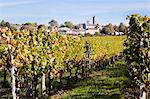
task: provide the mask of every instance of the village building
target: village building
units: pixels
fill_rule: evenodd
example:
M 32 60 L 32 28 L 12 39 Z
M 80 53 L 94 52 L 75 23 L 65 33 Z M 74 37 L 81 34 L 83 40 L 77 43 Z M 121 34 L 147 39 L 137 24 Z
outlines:
M 91 25 L 89 21 L 85 22 L 87 23 L 82 23 L 78 25 L 79 29 L 72 29 L 65 27 L 60 27 L 58 30 L 59 33 L 62 34 L 77 35 L 83 35 L 83 36 L 87 33 L 91 33 L 89 34 L 94 35 L 97 31 L 99 34 L 100 30 L 100 26 L 96 23 L 96 18 L 94 15 L 93 20 L 92 24 Z

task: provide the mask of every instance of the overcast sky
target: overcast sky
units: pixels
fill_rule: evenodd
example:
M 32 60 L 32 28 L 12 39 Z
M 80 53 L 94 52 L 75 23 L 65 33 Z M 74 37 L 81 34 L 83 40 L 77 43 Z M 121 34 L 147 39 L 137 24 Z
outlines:
M 92 17 L 95 16 L 97 17 L 97 22 L 100 24 L 107 24 L 111 22 L 113 24 L 117 24 L 121 22 L 126 23 L 127 23 L 126 16 L 134 13 L 138 13 L 142 15 L 145 15 L 150 16 L 150 0 L 0 0 L 0 20 L 2 20 L 3 19 L 12 23 L 17 23 L 34 22 L 38 22 L 39 24 L 43 23 L 46 24 L 52 19 L 53 19 L 57 20 L 59 24 L 63 23 L 65 21 L 71 21 L 75 24 L 81 23 L 85 23 L 88 19 L 91 23 L 92 21 Z

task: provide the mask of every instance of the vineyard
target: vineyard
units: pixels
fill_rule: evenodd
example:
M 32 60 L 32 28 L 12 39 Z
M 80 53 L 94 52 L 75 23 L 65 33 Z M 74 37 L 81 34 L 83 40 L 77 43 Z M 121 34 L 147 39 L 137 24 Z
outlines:
M 89 86 L 82 90 L 82 86 L 87 86 L 94 83 L 97 87 L 90 90 L 96 93 L 101 92 L 98 97 L 109 95 L 116 95 L 135 98 L 139 97 L 140 88 L 141 84 L 145 84 L 142 88 L 147 94 L 149 89 L 149 84 L 150 76 L 149 78 L 150 68 L 150 38 L 149 40 L 150 28 L 149 21 L 146 20 L 146 17 L 142 17 L 137 15 L 132 15 L 134 16 L 129 17 L 130 22 L 128 23 L 130 24 L 127 36 L 100 36 L 86 37 L 66 35 L 60 35 L 59 33 L 55 32 L 50 33 L 42 30 L 41 28 L 35 31 L 24 30 L 16 31 L 11 29 L 7 29 L 7 31 L 0 31 L 0 74 L 1 74 L 0 78 L 1 88 L 0 95 L 2 98 L 13 97 L 13 99 L 20 98 L 44 98 L 52 96 L 63 90 L 69 90 L 79 83 L 81 88 L 73 90 L 75 92 L 69 92 L 69 95 L 64 96 L 67 98 L 72 97 L 74 93 L 78 92 L 83 94 L 84 92 L 88 94 Z M 104 87 L 107 89 L 105 90 L 99 90 Z M 111 87 L 117 88 L 111 91 Z M 96 84 L 101 83 L 98 87 Z M 116 79 L 116 82 L 112 81 Z M 97 91 L 92 90 L 96 89 Z

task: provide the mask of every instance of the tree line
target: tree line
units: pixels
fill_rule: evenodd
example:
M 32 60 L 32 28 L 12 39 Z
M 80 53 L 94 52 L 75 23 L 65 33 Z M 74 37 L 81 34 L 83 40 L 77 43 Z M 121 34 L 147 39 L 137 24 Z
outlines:
M 118 25 L 114 25 L 111 23 L 110 23 L 106 25 L 102 25 L 100 29 L 99 27 L 101 26 L 98 24 L 94 27 L 97 28 L 99 28 L 99 33 L 95 33 L 95 35 L 105 34 L 106 35 L 115 35 L 115 32 L 121 32 L 125 33 L 127 30 L 127 26 L 125 24 L 121 23 Z M 57 21 L 53 19 L 52 20 L 48 22 L 48 26 L 47 27 L 45 26 L 47 25 L 41 24 L 50 31 L 53 31 L 54 28 L 54 30 L 62 27 L 66 27 L 70 29 L 79 29 L 80 27 L 80 25 L 76 25 L 72 22 L 70 21 L 66 21 L 62 24 L 59 25 Z M 19 24 L 12 25 L 8 22 L 3 20 L 0 22 L 0 27 L 9 27 L 9 28 L 11 27 L 12 29 L 16 29 L 16 26 L 19 26 Z M 35 22 L 31 23 L 33 22 L 28 22 L 24 24 L 21 25 L 24 25 L 29 26 L 32 30 L 32 27 L 36 27 L 36 28 L 38 27 L 38 23 Z

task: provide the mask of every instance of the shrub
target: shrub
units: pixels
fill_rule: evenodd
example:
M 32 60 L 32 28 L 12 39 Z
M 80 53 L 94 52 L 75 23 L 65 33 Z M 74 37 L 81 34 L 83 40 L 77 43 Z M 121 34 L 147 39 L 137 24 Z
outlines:
M 85 36 L 93 36 L 89 33 L 85 33 L 84 37 Z

